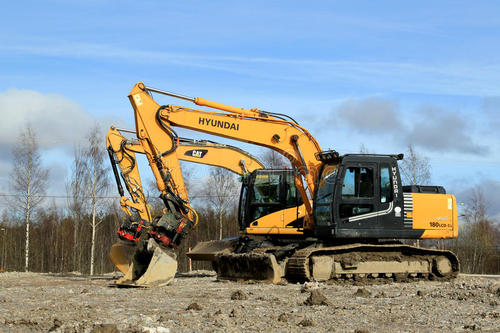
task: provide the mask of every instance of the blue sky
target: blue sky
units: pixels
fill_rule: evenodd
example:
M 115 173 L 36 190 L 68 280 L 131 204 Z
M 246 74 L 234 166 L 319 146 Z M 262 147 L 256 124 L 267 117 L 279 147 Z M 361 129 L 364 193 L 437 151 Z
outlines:
M 495 1 L 420 1 L 413 4 L 397 1 L 245 1 L 48 1 L 5 2 L 0 23 L 0 111 L 4 117 L 0 129 L 0 192 L 8 192 L 6 181 L 10 166 L 9 149 L 24 121 L 29 119 L 36 124 L 44 151 L 46 165 L 52 169 L 50 194 L 64 194 L 64 177 L 73 145 L 83 137 L 89 126 L 97 122 L 105 128 L 112 124 L 132 127 L 133 113 L 126 96 L 135 82 L 143 81 L 150 86 L 247 108 L 256 107 L 293 116 L 316 137 L 324 149 L 333 148 L 343 153 L 358 152 L 362 143 L 372 153 L 399 153 L 410 143 L 431 161 L 433 182 L 444 186 L 464 201 L 472 186 L 479 185 L 486 191 L 493 215 L 500 214 L 500 133 L 500 3 Z M 180 131 L 181 136 L 201 137 L 196 134 Z M 257 154 L 258 148 L 243 146 Z

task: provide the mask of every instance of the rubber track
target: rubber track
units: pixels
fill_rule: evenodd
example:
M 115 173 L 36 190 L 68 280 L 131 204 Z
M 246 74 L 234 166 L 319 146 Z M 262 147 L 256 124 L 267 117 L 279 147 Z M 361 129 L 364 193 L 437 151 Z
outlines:
M 456 277 L 458 275 L 459 267 L 459 260 L 453 252 L 446 250 L 441 250 L 420 248 L 408 245 L 396 244 L 383 245 L 365 244 L 350 244 L 348 245 L 320 248 L 306 248 L 298 250 L 289 259 L 287 264 L 286 277 L 288 280 L 295 281 L 307 281 L 311 280 L 310 266 L 309 264 L 311 256 L 324 254 L 325 255 L 335 254 L 339 252 L 344 253 L 360 251 L 367 252 L 374 250 L 378 252 L 383 251 L 398 251 L 410 255 L 424 255 L 429 256 L 429 260 L 431 260 L 433 256 L 442 255 L 448 258 L 452 265 L 453 272 L 444 278 Z M 433 278 L 440 278 L 433 276 Z

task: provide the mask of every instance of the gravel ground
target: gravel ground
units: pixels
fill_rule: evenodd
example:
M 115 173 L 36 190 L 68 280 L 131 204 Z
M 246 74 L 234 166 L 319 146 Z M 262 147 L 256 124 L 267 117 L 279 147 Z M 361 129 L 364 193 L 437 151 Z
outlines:
M 364 286 L 316 283 L 271 285 L 263 283 L 218 281 L 214 276 L 208 276 L 202 272 L 176 278 L 171 285 L 155 289 L 109 287 L 114 276 L 104 276 L 91 279 L 83 276 L 9 272 L 0 274 L 0 332 L 189 332 L 320 332 L 414 332 L 471 331 L 500 332 L 500 283 L 496 280 L 462 275 L 450 282 L 423 281 L 408 283 L 393 283 Z

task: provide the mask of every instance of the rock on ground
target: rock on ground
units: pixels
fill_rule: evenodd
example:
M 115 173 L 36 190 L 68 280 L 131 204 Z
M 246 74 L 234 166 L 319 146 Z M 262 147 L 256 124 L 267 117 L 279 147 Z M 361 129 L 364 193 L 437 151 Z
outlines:
M 309 297 L 305 300 L 303 304 L 311 306 L 316 305 L 324 305 L 328 306 L 332 303 L 317 289 L 313 289 L 310 293 Z
M 0 332 L 253 332 L 394 332 L 433 332 L 448 331 L 465 332 L 475 330 L 494 332 L 498 330 L 500 319 L 500 293 L 497 281 L 463 275 L 450 282 L 428 281 L 357 286 L 346 284 L 314 284 L 313 288 L 299 284 L 283 284 L 219 282 L 215 276 L 199 275 L 176 278 L 171 285 L 154 289 L 108 287 L 114 281 L 110 275 L 92 278 L 78 275 L 64 275 L 8 272 L 0 274 Z M 325 299 L 329 306 L 304 306 L 305 295 L 302 291 L 314 293 L 314 304 Z

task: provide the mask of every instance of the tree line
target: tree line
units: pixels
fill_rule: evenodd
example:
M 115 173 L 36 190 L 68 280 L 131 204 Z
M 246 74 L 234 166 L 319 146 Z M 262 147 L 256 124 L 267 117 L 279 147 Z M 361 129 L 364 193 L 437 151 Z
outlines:
M 105 136 L 96 125 L 88 132 L 86 146 L 75 147 L 74 154 L 66 185 L 67 204 L 62 207 L 45 198 L 50 170 L 44 169 L 35 131 L 28 124 L 21 133 L 13 149 L 14 164 L 10 177 L 10 189 L 12 196 L 8 197 L 9 207 L 2 213 L 0 223 L 0 271 L 75 272 L 83 274 L 102 274 L 116 270 L 108 257 L 111 245 L 118 240 L 116 231 L 126 217 L 119 207 L 119 200 L 115 195 L 103 141 Z M 199 215 L 199 225 L 187 237 L 178 250 L 179 272 L 187 271 L 191 268 L 189 260 L 184 253 L 201 241 L 220 239 L 238 234 L 237 203 L 239 196 L 239 184 L 236 177 L 223 168 L 211 168 L 210 175 L 195 193 L 190 185 L 193 176 L 188 172 L 183 173 L 195 209 Z M 455 240 L 441 241 L 434 240 L 422 242 L 422 246 L 431 246 L 450 249 L 459 256 L 462 272 L 475 273 L 500 273 L 500 229 L 498 223 L 488 216 L 488 206 L 480 188 L 474 188 L 464 206 L 464 212 L 460 219 L 459 237 Z M 401 165 L 404 184 L 430 184 L 430 165 L 428 159 L 417 153 L 410 145 L 404 161 Z M 290 163 L 272 150 L 260 157 L 267 167 L 280 168 Z M 152 184 L 148 201 L 156 212 L 161 212 L 162 202 L 156 197 L 158 192 Z M 204 262 L 192 262 L 192 269 L 212 269 L 211 264 Z M 361 152 L 366 153 L 364 145 Z
M 74 154 L 65 188 L 67 203 L 62 207 L 47 199 L 46 192 L 48 186 L 49 170 L 43 167 L 41 155 L 35 130 L 27 123 L 13 148 L 13 167 L 9 179 L 8 209 L 4 209 L 0 222 L 0 271 L 71 272 L 94 275 L 111 272 L 115 269 L 108 256 L 111 245 L 118 240 L 116 231 L 127 217 L 119 207 L 119 197 L 113 192 L 115 188 L 104 144 L 104 135 L 97 125 L 90 130 L 86 138 L 86 145 L 75 147 Z M 238 234 L 236 201 L 239 196 L 239 185 L 235 176 L 225 169 L 212 168 L 205 185 L 195 193 L 190 193 L 199 215 L 199 225 L 184 241 L 178 250 L 179 270 L 184 272 L 190 268 L 189 260 L 185 254 L 190 247 L 194 247 L 199 241 L 220 239 Z M 150 184 L 148 201 L 156 212 L 161 212 L 163 207 L 154 184 Z M 192 262 L 193 269 L 211 269 L 211 264 L 200 262 Z M 190 187 L 190 173 L 185 171 L 186 186 Z

